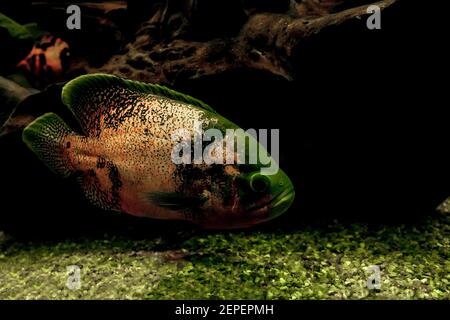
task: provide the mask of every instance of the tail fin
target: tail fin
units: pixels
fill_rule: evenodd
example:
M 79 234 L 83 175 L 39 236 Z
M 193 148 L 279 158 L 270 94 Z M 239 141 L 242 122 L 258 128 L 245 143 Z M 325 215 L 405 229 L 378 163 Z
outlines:
M 67 160 L 67 158 L 64 154 L 65 149 L 67 148 L 63 143 L 65 138 L 69 135 L 73 135 L 75 134 L 60 117 L 53 113 L 48 113 L 31 122 L 23 131 L 22 138 L 24 142 L 38 157 L 42 161 L 54 172 L 64 177 L 68 177 L 71 173 L 71 167 Z

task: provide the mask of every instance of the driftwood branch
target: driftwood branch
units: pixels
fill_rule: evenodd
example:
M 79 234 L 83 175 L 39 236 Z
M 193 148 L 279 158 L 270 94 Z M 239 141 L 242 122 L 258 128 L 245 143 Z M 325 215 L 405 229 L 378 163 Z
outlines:
M 293 76 L 291 65 L 297 58 L 298 50 L 312 38 L 319 37 L 324 29 L 339 29 L 342 24 L 349 21 L 359 21 L 369 14 L 366 11 L 369 4 L 376 4 L 384 11 L 398 0 L 368 1 L 324 1 L 308 0 L 306 1 L 284 1 L 286 6 L 277 8 L 278 12 L 269 12 L 249 7 L 252 1 L 244 1 L 248 6 L 241 9 L 234 1 L 227 2 L 228 25 L 226 29 L 212 22 L 209 16 L 207 23 L 201 21 L 201 14 L 194 10 L 201 10 L 201 1 L 187 1 L 191 6 L 186 6 L 185 1 L 172 2 L 156 1 L 152 15 L 148 22 L 144 23 L 138 32 L 135 41 L 127 45 L 124 53 L 114 57 L 102 67 L 90 69 L 91 72 L 106 72 L 134 79 L 171 85 L 215 75 L 239 69 L 263 71 L 273 76 L 291 80 Z M 217 17 L 220 23 L 225 23 L 222 18 Z M 198 32 L 210 28 L 211 32 Z M 211 8 L 209 15 L 215 15 Z M 234 29 L 236 34 L 230 34 Z

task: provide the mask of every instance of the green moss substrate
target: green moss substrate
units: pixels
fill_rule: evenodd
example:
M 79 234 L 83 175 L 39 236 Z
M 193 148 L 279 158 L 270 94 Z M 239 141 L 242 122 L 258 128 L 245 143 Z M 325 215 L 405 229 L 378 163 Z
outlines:
M 320 228 L 307 227 L 296 231 L 254 231 L 209 233 L 198 231 L 179 230 L 170 236 L 170 241 L 161 235 L 139 239 L 106 235 L 100 239 L 87 239 L 65 240 L 61 242 L 18 242 L 0 232 L 0 299 L 450 299 L 450 217 L 448 204 L 440 215 L 429 218 L 420 225 L 406 225 L 369 227 L 361 224 L 345 225 L 336 224 Z M 78 265 L 81 269 L 81 289 L 71 291 L 66 286 L 68 265 Z M 366 268 L 375 264 L 381 268 L 381 290 L 370 290 L 366 287 L 370 272 Z

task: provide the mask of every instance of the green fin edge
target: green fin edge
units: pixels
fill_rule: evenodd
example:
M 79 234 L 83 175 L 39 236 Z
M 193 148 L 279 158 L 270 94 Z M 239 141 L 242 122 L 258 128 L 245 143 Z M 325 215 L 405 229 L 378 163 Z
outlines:
M 64 86 L 61 94 L 63 103 L 70 108 L 74 103 L 78 92 L 82 92 L 86 89 L 95 87 L 100 88 L 117 85 L 116 86 L 127 88 L 136 91 L 165 97 L 170 99 L 189 104 L 212 113 L 217 114 L 217 112 L 211 107 L 205 103 L 197 99 L 190 96 L 157 84 L 149 84 L 131 80 L 124 79 L 113 75 L 97 73 L 98 74 L 89 74 L 80 76 L 70 81 Z

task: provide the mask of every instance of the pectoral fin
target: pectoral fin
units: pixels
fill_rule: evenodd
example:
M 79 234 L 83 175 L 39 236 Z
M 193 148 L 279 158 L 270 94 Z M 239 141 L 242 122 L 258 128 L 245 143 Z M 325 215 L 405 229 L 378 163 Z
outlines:
M 197 196 L 187 196 L 181 193 L 171 192 L 152 192 L 146 194 L 147 199 L 157 206 L 168 209 L 177 211 L 181 210 L 192 209 L 197 208 L 204 204 L 207 199 L 203 195 Z

